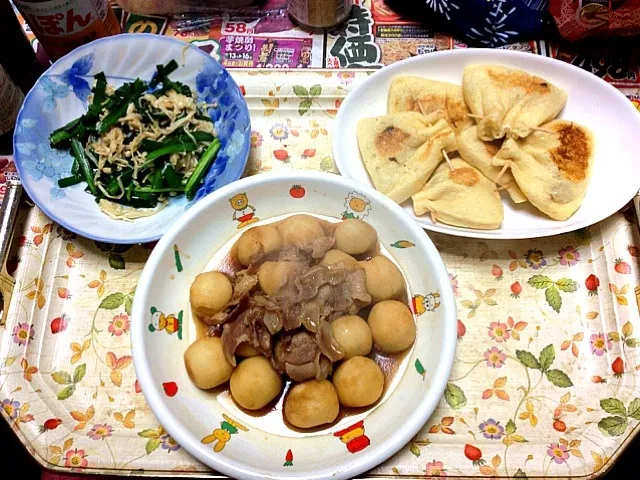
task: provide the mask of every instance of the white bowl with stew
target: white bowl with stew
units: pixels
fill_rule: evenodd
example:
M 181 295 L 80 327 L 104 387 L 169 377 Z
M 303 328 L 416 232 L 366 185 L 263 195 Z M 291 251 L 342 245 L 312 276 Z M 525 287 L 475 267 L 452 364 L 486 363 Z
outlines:
M 441 399 L 451 370 L 456 346 L 456 310 L 447 270 L 429 237 L 403 209 L 376 191 L 335 175 L 297 172 L 286 175 L 258 175 L 227 185 L 194 205 L 165 234 L 151 254 L 138 284 L 133 307 L 132 347 L 135 370 L 147 402 L 167 432 L 192 455 L 211 468 L 235 478 L 249 479 L 278 478 L 350 478 L 371 469 L 401 450 L 424 425 Z M 350 394 L 335 372 L 347 371 L 344 345 L 336 344 L 338 353 L 323 355 L 318 324 L 333 333 L 337 317 L 356 312 L 374 330 L 372 351 L 359 353 L 373 361 L 358 359 L 383 375 L 381 391 L 376 389 L 370 404 L 359 408 L 348 406 Z M 304 429 L 293 424 L 305 415 L 295 410 L 309 405 L 293 401 L 289 391 L 310 375 L 333 382 L 340 404 L 323 424 Z M 403 351 L 391 353 L 383 349 L 401 340 L 381 336 L 379 328 L 391 316 L 373 321 L 374 303 L 391 298 L 415 328 L 415 338 Z M 232 345 L 240 320 L 247 325 L 271 325 L 264 341 L 255 345 L 262 359 L 249 361 Z M 199 274 L 210 271 L 222 271 L 236 296 L 220 300 L 224 305 L 211 310 L 205 309 L 214 296 L 233 295 L 214 282 L 216 290 L 190 299 L 190 289 Z M 255 255 L 239 254 L 238 238 L 255 227 L 277 233 L 281 243 Z M 361 242 L 361 235 L 344 235 L 345 227 L 337 227 L 346 219 L 359 219 L 374 228 L 378 238 L 365 251 L 349 242 Z M 266 262 L 298 261 L 298 269 L 271 289 L 260 272 Z M 318 351 L 315 364 L 297 369 L 295 357 L 288 357 L 293 334 L 311 341 L 305 348 Z M 185 366 L 185 353 L 195 341 L 212 345 L 219 350 L 190 357 L 190 374 Z M 352 250 L 355 261 L 328 262 L 327 250 Z M 321 228 L 307 232 L 289 218 L 297 214 L 306 215 Z M 248 305 L 271 309 L 280 320 L 267 322 L 265 311 L 249 321 Z M 247 379 L 264 380 L 254 364 L 266 369 L 275 382 L 266 386 L 247 384 Z M 326 385 L 330 393 L 311 398 L 321 404 L 334 403 L 334 387 Z M 205 386 L 212 377 L 223 383 L 207 391 L 197 387 L 195 382 Z M 240 277 L 256 280 L 248 292 L 241 288 Z M 394 272 L 373 268 L 373 263 L 391 265 Z M 299 308 L 305 309 L 305 321 L 296 321 Z M 303 285 L 318 284 L 302 295 Z M 400 279 L 402 288 L 389 286 Z M 221 340 L 200 339 L 222 335 Z M 226 380 L 230 371 L 232 388 Z

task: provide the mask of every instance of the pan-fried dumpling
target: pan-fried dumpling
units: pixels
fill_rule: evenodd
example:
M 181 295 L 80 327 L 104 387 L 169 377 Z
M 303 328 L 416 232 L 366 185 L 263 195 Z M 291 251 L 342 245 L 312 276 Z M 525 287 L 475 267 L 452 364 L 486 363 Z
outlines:
M 445 111 L 448 122 L 452 125 L 454 131 L 458 132 L 472 125 L 473 121 L 468 116 L 468 110 L 463 97 L 461 86 L 445 82 L 436 81 L 414 76 L 397 76 L 392 82 L 389 89 L 387 107 L 388 113 L 411 111 L 419 112 L 427 115 L 439 110 Z
M 510 172 L 505 172 L 500 176 L 501 168 L 493 165 L 493 157 L 500 149 L 503 140 L 495 140 L 490 142 L 486 142 L 479 139 L 477 135 L 477 127 L 473 126 L 458 134 L 457 139 L 458 151 L 463 160 L 473 167 L 478 169 L 487 178 L 495 182 L 500 174 L 499 185 L 505 186 L 512 200 L 516 203 L 521 203 L 526 202 L 526 198 L 518 186 Z
M 445 163 L 440 164 L 420 192 L 412 196 L 414 210 L 417 216 L 430 212 L 432 217 L 437 221 L 451 225 L 479 229 L 495 229 L 499 227 L 504 217 L 503 205 L 493 182 L 482 175 L 480 171 L 472 167 L 461 159 L 457 157 L 450 160 L 454 170 Z
M 527 137 L 533 129 L 556 117 L 565 105 L 567 94 L 544 79 L 519 70 L 497 65 L 470 65 L 464 69 L 462 87 L 465 101 L 473 114 L 483 118 L 477 118 L 478 136 L 483 140 L 489 141 L 507 136 L 511 138 Z
M 552 133 L 537 131 L 524 139 L 516 141 L 511 139 L 506 140 L 492 162 L 496 166 L 510 168 L 518 185 L 527 198 L 535 207 L 555 220 L 566 220 L 579 208 L 587 190 L 593 161 L 594 141 L 591 133 L 585 128 L 573 122 L 562 120 L 555 120 L 541 126 Z
M 445 119 L 443 112 L 435 112 L 427 117 L 415 112 L 405 112 L 360 120 L 357 129 L 357 139 L 363 162 L 376 189 L 398 203 L 402 203 L 420 190 L 443 157 L 442 150 L 451 151 L 456 149 L 455 134 Z

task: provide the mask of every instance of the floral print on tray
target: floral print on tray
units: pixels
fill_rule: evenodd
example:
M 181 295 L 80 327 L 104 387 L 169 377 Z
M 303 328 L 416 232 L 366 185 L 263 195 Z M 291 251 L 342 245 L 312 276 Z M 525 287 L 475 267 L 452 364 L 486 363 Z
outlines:
M 640 290 L 640 238 L 632 220 L 618 214 L 588 229 L 548 238 L 507 242 L 474 240 L 429 233 L 447 266 L 458 309 L 458 345 L 454 367 L 441 402 L 423 429 L 397 454 L 375 469 L 374 474 L 390 476 L 559 477 L 591 475 L 614 461 L 626 439 L 636 432 L 640 419 L 640 319 L 637 300 Z M 115 246 L 82 239 L 53 224 L 37 210 L 22 211 L 17 221 L 18 239 L 8 261 L 17 278 L 7 326 L 0 327 L 0 411 L 39 461 L 48 467 L 70 472 L 130 473 L 142 469 L 164 473 L 207 470 L 185 452 L 154 418 L 145 402 L 131 363 L 130 316 L 135 287 L 153 245 Z M 312 169 L 336 172 L 331 155 L 331 122 L 344 91 L 343 79 L 321 72 L 296 72 L 297 95 L 290 83 L 266 82 L 262 71 L 236 77 L 247 92 L 252 115 L 251 154 L 245 175 L 291 169 Z M 299 453 L 284 451 L 273 459 L 292 472 L 303 467 Z M 428 382 L 430 373 L 418 362 L 410 369 Z M 304 192 L 292 185 L 291 201 Z M 411 248 L 412 244 L 399 241 L 392 248 Z M 345 443 L 333 438 L 336 449 L 345 449 Z M 353 84 L 367 73 L 354 72 Z M 34 121 L 19 128 L 35 128 Z M 233 448 L 234 436 L 225 448 Z

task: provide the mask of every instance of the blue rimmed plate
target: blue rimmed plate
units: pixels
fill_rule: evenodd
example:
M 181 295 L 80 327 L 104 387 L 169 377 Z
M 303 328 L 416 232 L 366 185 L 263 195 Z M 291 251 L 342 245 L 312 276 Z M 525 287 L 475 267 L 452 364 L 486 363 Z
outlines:
M 36 204 L 55 222 L 76 233 L 94 240 L 111 243 L 136 243 L 157 240 L 189 206 L 215 190 L 240 178 L 246 165 L 250 146 L 250 121 L 248 109 L 239 88 L 226 70 L 214 59 L 196 47 L 178 40 L 150 34 L 123 34 L 97 40 L 77 49 L 60 59 L 41 77 L 27 96 L 18 117 L 14 138 L 15 163 L 25 190 Z M 165 64 L 175 59 L 180 67 L 170 75 L 172 79 L 186 84 L 196 92 L 200 100 L 217 104 L 218 108 L 209 110 L 222 145 L 215 163 L 210 169 L 194 200 L 190 202 L 183 196 L 171 200 L 168 206 L 154 216 L 137 219 L 130 222 L 111 219 L 99 209 L 93 197 L 84 191 L 86 185 L 81 184 L 63 189 L 58 188 L 56 180 L 70 175 L 73 158 L 65 151 L 53 149 L 49 144 L 49 136 L 52 131 L 85 113 L 94 75 L 104 71 L 109 83 L 118 86 L 137 77 L 147 81 L 152 78 L 158 64 Z

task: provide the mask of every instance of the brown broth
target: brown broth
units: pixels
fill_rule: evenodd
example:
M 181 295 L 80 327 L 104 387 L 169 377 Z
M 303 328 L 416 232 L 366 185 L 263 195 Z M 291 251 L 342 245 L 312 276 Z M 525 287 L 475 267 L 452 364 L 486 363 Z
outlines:
M 227 383 L 209 392 L 223 405 L 242 414 L 240 420 L 268 432 L 281 435 L 298 436 L 313 434 L 322 434 L 340 424 L 344 427 L 351 423 L 350 418 L 357 417 L 361 418 L 384 402 L 392 392 L 406 368 L 409 355 L 413 346 L 398 354 L 384 354 L 375 345 L 368 357 L 374 360 L 384 373 L 385 383 L 380 398 L 375 404 L 360 408 L 352 408 L 341 406 L 337 418 L 331 423 L 308 429 L 297 428 L 289 423 L 284 416 L 283 406 L 293 381 L 286 380 L 282 392 L 266 406 L 258 410 L 247 410 L 240 406 L 232 397 Z M 244 268 L 237 258 L 236 245 L 241 232 L 233 238 L 222 248 L 218 251 L 206 267 L 205 271 L 216 270 L 232 276 Z M 316 217 L 327 235 L 332 235 L 340 219 L 309 214 Z M 377 255 L 383 254 L 396 263 L 387 250 L 378 242 L 374 251 L 355 256 L 358 261 L 369 260 Z M 191 316 L 196 332 L 194 340 L 206 334 L 208 327 L 191 312 Z M 287 216 L 256 223 L 254 226 L 269 225 L 276 226 Z M 410 293 L 407 288 L 398 300 L 409 305 Z M 367 319 L 372 307 L 368 306 L 360 310 L 357 315 Z M 405 276 L 405 285 L 408 286 Z M 241 357 L 237 357 L 239 362 Z

